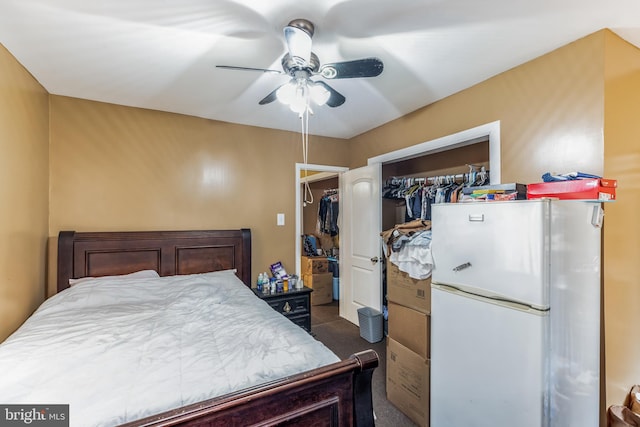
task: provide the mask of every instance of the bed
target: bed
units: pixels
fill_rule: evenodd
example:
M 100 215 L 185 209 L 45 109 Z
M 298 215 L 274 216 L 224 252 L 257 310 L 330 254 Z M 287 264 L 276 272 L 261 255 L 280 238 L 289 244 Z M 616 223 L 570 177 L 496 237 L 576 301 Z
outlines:
M 0 346 L 0 370 L 15 366 L 4 379 L 0 394 L 1 403 L 70 403 L 71 425 L 198 426 L 298 425 L 303 426 L 374 426 L 371 393 L 371 376 L 379 361 L 372 349 L 341 360 L 302 329 L 269 307 L 251 292 L 251 238 L 249 229 L 233 230 L 134 232 L 59 232 L 58 244 L 57 294 L 46 301 L 19 329 Z M 48 351 L 41 351 L 43 341 Z

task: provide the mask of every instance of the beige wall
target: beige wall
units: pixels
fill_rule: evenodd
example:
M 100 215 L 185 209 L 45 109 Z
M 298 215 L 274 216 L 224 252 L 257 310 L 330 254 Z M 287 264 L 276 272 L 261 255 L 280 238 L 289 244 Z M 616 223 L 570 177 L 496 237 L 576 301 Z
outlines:
M 39 84 L 15 59 L 4 47 L 0 44 L 0 201 L 0 312 L 0 341 L 16 329 L 37 307 L 44 300 L 45 258 L 48 223 L 48 94 Z
M 605 146 L 604 167 L 605 175 L 618 179 L 617 202 L 606 205 L 604 243 L 605 264 L 604 291 L 607 396 L 608 404 L 622 403 L 631 386 L 640 383 L 640 343 L 638 339 L 640 322 L 640 286 L 638 282 L 638 262 L 640 258 L 640 224 L 638 217 L 640 204 L 640 50 L 607 32 L 605 56 Z
M 281 260 L 287 269 L 295 270 L 295 192 L 295 163 L 303 160 L 299 134 L 231 124 L 175 114 L 127 107 L 58 96 L 51 96 L 51 179 L 50 236 L 55 237 L 60 230 L 92 231 L 252 228 L 253 276 Z M 347 141 L 311 136 L 309 157 L 310 163 L 340 165 L 342 160 L 348 158 Z M 55 251 L 51 252 L 49 292 L 55 288 Z M 276 213 L 285 213 L 285 226 L 276 226 Z

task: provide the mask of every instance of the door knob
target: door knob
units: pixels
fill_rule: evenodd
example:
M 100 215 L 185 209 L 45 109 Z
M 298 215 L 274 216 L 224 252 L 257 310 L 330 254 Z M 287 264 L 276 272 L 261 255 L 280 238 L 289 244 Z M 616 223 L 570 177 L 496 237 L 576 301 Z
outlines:
M 379 259 L 378 257 L 374 257 L 370 258 L 370 261 L 375 264 L 376 263 L 380 260 Z

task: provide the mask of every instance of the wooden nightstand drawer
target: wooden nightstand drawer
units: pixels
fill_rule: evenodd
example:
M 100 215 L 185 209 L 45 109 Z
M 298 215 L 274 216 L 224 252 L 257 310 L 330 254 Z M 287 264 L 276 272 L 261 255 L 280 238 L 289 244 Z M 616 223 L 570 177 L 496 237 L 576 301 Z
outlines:
M 310 322 L 310 317 L 307 315 L 296 315 L 294 316 L 288 316 L 289 320 L 308 331 L 310 331 L 311 327 Z
M 266 300 L 270 306 L 280 313 L 287 315 L 300 314 L 309 313 L 309 294 L 303 294 L 301 295 L 297 295 L 285 296 L 277 298 L 271 298 Z
M 260 298 L 264 300 L 276 311 L 282 314 L 292 321 L 310 332 L 311 328 L 311 312 L 310 296 L 312 289 L 304 287 L 304 288 L 286 292 L 274 293 L 263 293 L 253 289 L 254 293 Z

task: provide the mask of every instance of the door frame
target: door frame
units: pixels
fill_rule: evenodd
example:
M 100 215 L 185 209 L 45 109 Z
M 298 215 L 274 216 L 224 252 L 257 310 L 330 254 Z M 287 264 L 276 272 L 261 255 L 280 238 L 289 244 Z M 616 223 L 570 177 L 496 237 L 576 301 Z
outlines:
M 301 277 L 301 256 L 302 252 L 301 247 L 302 225 L 302 212 L 301 185 L 304 181 L 301 177 L 301 172 L 304 170 L 316 172 L 321 172 L 306 178 L 308 182 L 325 179 L 333 175 L 337 175 L 350 169 L 345 167 L 312 164 L 296 163 L 295 165 L 295 207 L 296 211 L 295 238 L 295 270 L 297 275 Z

